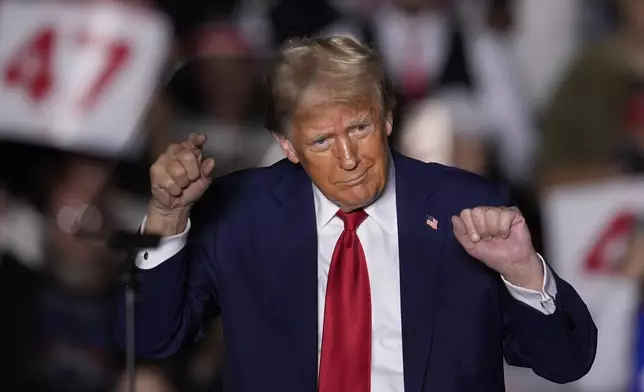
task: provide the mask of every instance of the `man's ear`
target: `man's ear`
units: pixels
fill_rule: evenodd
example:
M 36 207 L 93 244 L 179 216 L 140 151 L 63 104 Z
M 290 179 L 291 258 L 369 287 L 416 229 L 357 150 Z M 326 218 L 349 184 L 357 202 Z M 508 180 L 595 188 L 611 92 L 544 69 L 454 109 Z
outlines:
M 285 135 L 276 132 L 272 132 L 273 136 L 279 144 L 282 150 L 286 156 L 291 162 L 295 163 L 299 163 L 299 159 L 291 143 Z
M 387 136 L 390 136 L 392 132 L 393 126 L 393 116 L 391 112 L 387 115 L 387 116 L 385 124 L 385 128 Z

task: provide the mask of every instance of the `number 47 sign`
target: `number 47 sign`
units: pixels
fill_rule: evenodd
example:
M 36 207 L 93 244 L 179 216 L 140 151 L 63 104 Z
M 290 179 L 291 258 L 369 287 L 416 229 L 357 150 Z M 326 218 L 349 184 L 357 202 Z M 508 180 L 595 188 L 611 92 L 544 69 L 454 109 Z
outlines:
M 171 29 L 165 18 L 153 11 L 104 2 L 70 2 L 13 0 L 0 2 L 0 138 L 18 139 L 70 149 L 81 149 L 103 154 L 116 155 L 131 142 L 159 80 L 169 45 Z

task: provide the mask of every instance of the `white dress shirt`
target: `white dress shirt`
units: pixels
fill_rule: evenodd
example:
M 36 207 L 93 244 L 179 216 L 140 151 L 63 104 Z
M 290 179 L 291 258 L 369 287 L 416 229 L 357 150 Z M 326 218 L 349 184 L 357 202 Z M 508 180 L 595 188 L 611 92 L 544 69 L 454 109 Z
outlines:
M 404 388 L 399 256 L 394 167 L 384 193 L 376 202 L 364 209 L 369 217 L 358 227 L 357 234 L 363 247 L 367 263 L 370 282 L 372 303 L 372 359 L 371 392 L 403 392 Z M 314 186 L 314 194 L 318 239 L 318 362 L 320 354 L 327 280 L 334 248 L 344 228 L 342 220 L 336 216 L 339 207 L 324 197 L 318 188 Z M 543 290 L 539 292 L 515 286 L 503 279 L 509 291 L 513 297 L 545 314 L 552 314 L 555 310 L 554 298 L 557 291 L 555 282 L 544 261 L 545 276 Z M 175 236 L 164 238 L 157 249 L 140 252 L 135 264 L 142 269 L 150 269 L 160 264 L 181 250 L 185 244 L 190 225 L 184 232 Z

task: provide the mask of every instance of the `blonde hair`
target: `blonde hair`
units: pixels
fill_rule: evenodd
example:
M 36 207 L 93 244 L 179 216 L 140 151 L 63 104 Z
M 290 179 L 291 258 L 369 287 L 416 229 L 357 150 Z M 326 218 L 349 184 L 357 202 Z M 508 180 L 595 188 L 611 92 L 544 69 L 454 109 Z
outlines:
M 268 89 L 265 127 L 274 132 L 283 133 L 285 125 L 291 119 L 302 100 L 305 93 L 313 89 L 323 88 L 331 94 L 331 98 L 334 102 L 353 103 L 361 101 L 378 99 L 382 113 L 386 115 L 393 110 L 395 103 L 392 85 L 386 74 L 385 68 L 379 56 L 366 45 L 353 37 L 345 35 L 337 35 L 325 38 L 307 38 L 290 40 L 282 47 L 279 58 L 267 77 L 267 88 Z

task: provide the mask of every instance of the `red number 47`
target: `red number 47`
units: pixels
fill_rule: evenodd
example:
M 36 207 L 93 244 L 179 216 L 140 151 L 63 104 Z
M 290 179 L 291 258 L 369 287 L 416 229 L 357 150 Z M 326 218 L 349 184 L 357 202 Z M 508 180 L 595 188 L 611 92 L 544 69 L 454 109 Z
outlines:
M 55 82 L 55 72 L 53 68 L 53 58 L 59 38 L 55 28 L 44 28 L 31 37 L 25 45 L 12 55 L 4 68 L 4 82 L 8 87 L 23 88 L 31 100 L 38 104 L 42 103 L 50 94 Z M 131 56 L 131 46 L 126 40 L 115 40 L 104 43 L 107 51 L 107 59 L 103 68 L 88 90 L 81 98 L 79 104 L 85 110 L 91 109 L 114 80 L 127 63 Z M 90 40 L 82 39 L 79 44 L 95 44 Z

